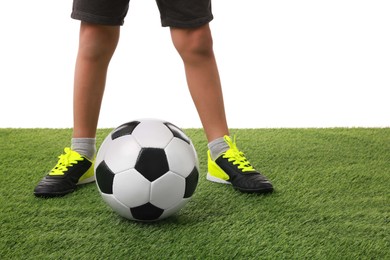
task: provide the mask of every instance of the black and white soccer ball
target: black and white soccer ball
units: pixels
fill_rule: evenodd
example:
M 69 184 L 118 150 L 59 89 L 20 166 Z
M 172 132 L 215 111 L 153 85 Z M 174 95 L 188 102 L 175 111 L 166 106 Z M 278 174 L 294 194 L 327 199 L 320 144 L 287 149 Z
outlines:
M 196 151 L 190 138 L 179 128 L 171 123 L 157 119 L 141 119 L 123 124 L 112 131 L 104 140 L 98 151 L 95 164 L 96 182 L 99 191 L 104 201 L 118 214 L 128 219 L 142 221 L 153 221 L 163 219 L 177 213 L 190 200 L 196 189 L 199 177 L 199 164 Z

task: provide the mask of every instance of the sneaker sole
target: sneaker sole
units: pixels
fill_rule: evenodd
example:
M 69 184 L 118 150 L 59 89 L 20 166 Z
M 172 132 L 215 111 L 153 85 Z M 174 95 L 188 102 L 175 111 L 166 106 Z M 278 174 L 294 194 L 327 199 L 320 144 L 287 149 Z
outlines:
M 79 185 L 90 183 L 95 181 L 95 175 L 92 176 L 81 181 L 76 184 Z
M 246 193 L 256 193 L 260 194 L 271 193 L 274 191 L 273 187 L 266 188 L 262 189 L 247 189 L 235 187 L 233 186 L 233 188 L 241 192 Z M 213 176 L 209 173 L 207 173 L 206 179 L 212 182 L 223 184 L 225 184 L 232 185 L 232 183 L 228 181 L 224 180 L 221 179 Z
M 218 183 L 231 185 L 231 182 L 224 180 L 221 179 L 213 176 L 209 173 L 207 173 L 206 179 L 212 182 Z
M 61 197 L 66 195 L 75 191 L 75 189 L 73 189 L 69 190 L 60 192 L 34 192 L 34 195 L 37 197 L 50 198 L 57 197 Z M 76 184 L 79 185 L 91 183 L 95 181 L 95 176 L 92 176 Z
M 249 193 L 264 194 L 271 193 L 275 190 L 272 188 L 256 189 L 246 189 L 234 187 L 235 189 L 240 191 L 241 192 L 245 193 Z
M 73 192 L 75 190 L 67 190 L 69 191 L 59 192 L 34 192 L 34 194 L 36 197 L 47 198 L 62 197 L 68 194 Z

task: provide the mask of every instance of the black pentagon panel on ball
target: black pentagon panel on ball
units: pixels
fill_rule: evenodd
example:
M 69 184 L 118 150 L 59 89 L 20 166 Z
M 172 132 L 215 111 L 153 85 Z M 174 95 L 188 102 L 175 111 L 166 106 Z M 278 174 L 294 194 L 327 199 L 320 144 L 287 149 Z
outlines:
M 169 171 L 169 167 L 166 155 L 164 150 L 159 148 L 142 148 L 139 154 L 135 167 L 135 169 L 147 179 L 151 182 L 159 178 L 167 172 Z
M 113 194 L 113 180 L 115 176 L 115 174 L 113 173 L 105 162 L 106 161 L 102 161 L 98 166 L 96 169 L 96 182 L 98 186 L 102 193 L 109 194 Z
M 178 138 L 184 141 L 189 144 L 190 144 L 190 140 L 184 133 L 180 128 L 171 123 L 167 122 L 163 123 L 170 129 L 174 137 Z
M 140 123 L 139 121 L 133 121 L 123 124 L 115 129 L 111 135 L 112 140 L 114 140 L 119 137 L 127 135 L 131 135 L 134 130 Z
M 199 175 L 198 171 L 196 167 L 194 167 L 194 168 L 190 174 L 190 175 L 186 177 L 185 182 L 185 191 L 184 198 L 188 198 L 192 196 L 195 191 L 196 188 L 198 183 Z
M 156 220 L 163 214 L 164 210 L 155 206 L 154 205 L 150 203 L 146 203 L 146 204 L 136 207 L 130 209 L 132 215 L 135 219 L 145 221 L 151 221 Z

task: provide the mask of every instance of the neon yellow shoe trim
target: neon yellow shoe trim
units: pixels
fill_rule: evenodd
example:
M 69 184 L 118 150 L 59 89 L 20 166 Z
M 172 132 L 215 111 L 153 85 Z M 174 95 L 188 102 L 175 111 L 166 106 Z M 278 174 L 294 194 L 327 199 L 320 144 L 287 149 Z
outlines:
M 239 150 L 236 145 L 236 136 L 234 136 L 233 142 L 229 136 L 225 135 L 224 138 L 225 142 L 229 145 L 230 149 L 225 152 L 222 156 L 227 159 L 235 165 L 238 165 L 238 168 L 242 170 L 242 172 L 255 171 L 254 167 L 252 166 L 245 156 L 243 152 L 239 151 Z
M 90 167 L 85 174 L 82 175 L 79 180 L 77 184 L 82 184 L 89 183 L 95 180 L 94 168 L 94 164 L 95 160 L 94 158 Z
M 211 181 L 224 183 L 228 183 L 229 178 L 230 178 L 211 158 L 210 151 L 208 151 L 208 170 L 207 179 Z

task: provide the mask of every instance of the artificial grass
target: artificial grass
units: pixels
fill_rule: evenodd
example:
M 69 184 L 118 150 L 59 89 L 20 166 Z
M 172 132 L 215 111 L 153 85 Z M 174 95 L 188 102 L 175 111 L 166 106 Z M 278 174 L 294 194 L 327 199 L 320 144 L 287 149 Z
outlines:
M 163 221 L 152 223 L 138 223 L 121 218 L 104 203 L 99 194 L 95 184 L 80 186 L 77 191 L 62 198 L 46 199 L 35 198 L 32 192 L 36 184 L 55 163 L 62 148 L 69 145 L 71 129 L 0 129 L 0 201 L 1 205 L 0 216 L 1 227 L 0 246 L 0 259 L 324 259 L 390 259 L 390 128 L 327 128 L 321 129 L 232 129 L 232 133 L 236 133 L 238 145 L 246 154 L 254 166 L 263 172 L 274 184 L 276 191 L 269 195 L 251 195 L 238 193 L 229 186 L 212 183 L 205 180 L 206 168 L 206 140 L 201 129 L 184 129 L 194 142 L 200 159 L 201 175 L 197 189 L 191 201 L 177 214 Z M 111 129 L 98 129 L 97 141 L 99 145 Z

